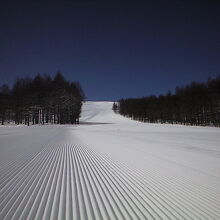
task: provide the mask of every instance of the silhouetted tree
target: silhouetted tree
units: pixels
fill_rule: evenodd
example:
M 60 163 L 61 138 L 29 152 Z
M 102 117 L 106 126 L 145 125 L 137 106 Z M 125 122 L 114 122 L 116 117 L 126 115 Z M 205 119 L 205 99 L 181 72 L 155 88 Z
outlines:
M 133 99 L 123 99 L 119 100 L 119 104 L 118 108 L 120 114 L 133 119 L 145 122 L 160 123 L 175 123 L 189 125 L 204 125 L 220 126 L 220 77 L 214 79 L 210 79 L 205 83 L 200 83 L 192 82 L 191 84 L 184 87 L 177 87 L 174 95 L 169 92 L 165 95 L 160 95 L 159 97 L 153 96 L 146 97 Z
M 7 113 L 9 113 L 11 106 L 10 94 L 10 90 L 8 86 L 6 85 L 2 85 L 0 88 L 0 112 L 1 124 L 3 125 L 5 121 L 7 118 Z
M 117 112 L 118 108 L 118 106 L 116 102 L 114 102 L 113 105 L 112 110 L 116 112 Z
M 23 123 L 29 125 L 30 123 L 34 124 L 55 123 L 59 124 L 70 123 L 78 123 L 80 115 L 82 103 L 85 98 L 83 90 L 78 82 L 70 82 L 66 81 L 64 77 L 61 73 L 57 73 L 53 79 L 48 75 L 42 75 L 38 74 L 34 79 L 26 78 L 20 78 L 16 80 L 11 91 L 8 86 L 4 85 L 0 88 L 0 113 L 1 123 L 3 124 L 6 119 L 13 121 L 17 124 Z

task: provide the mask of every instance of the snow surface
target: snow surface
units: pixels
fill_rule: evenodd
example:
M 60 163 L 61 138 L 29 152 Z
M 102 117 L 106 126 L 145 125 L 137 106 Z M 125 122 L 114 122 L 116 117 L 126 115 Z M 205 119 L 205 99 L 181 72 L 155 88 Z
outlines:
M 127 219 L 201 219 L 220 220 L 220 129 L 207 127 L 191 127 L 176 125 L 147 124 L 133 121 L 116 114 L 111 110 L 112 102 L 86 102 L 83 106 L 81 125 L 72 125 L 18 126 L 0 126 L 0 219 L 48 219 L 57 220 L 72 219 L 76 220 L 87 219 Z

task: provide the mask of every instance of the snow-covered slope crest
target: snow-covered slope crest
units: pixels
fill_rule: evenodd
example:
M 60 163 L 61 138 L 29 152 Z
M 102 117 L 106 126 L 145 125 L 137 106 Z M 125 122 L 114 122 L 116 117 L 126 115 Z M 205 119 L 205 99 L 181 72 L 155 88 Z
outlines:
M 131 120 L 127 120 L 127 119 L 123 117 L 118 114 L 115 114 L 112 110 L 113 102 L 104 102 L 98 101 L 100 102 L 87 101 L 89 102 L 85 102 L 82 107 L 82 112 L 81 116 L 80 121 L 84 122 L 111 123 L 122 123 L 127 122 L 132 123 Z
M 97 102 L 87 101 L 89 102 L 85 102 L 82 107 L 81 120 L 85 122 L 92 121 L 102 121 L 104 118 L 106 121 L 106 115 L 107 117 L 112 116 L 111 106 L 114 104 L 111 102 Z
M 116 123 L 120 121 L 123 121 L 123 118 L 120 116 L 115 114 L 112 110 L 112 108 L 113 102 L 96 102 L 88 101 L 90 102 L 85 102 L 83 106 L 82 107 L 82 112 L 81 116 L 80 121 L 85 122 L 94 122 L 107 123 Z

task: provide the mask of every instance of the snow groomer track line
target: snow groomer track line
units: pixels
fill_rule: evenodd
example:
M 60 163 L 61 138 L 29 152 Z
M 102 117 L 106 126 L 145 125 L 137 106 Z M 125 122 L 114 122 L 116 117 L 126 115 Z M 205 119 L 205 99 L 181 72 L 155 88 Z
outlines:
M 48 219 L 55 220 L 72 219 L 76 220 L 117 219 L 204 219 L 220 219 L 220 175 L 218 171 L 220 167 L 218 142 L 219 130 L 215 128 L 207 128 L 144 124 L 127 119 L 113 113 L 111 109 L 112 103 L 104 102 L 86 102 L 83 107 L 81 125 L 73 126 L 56 126 L 6 127 L 0 127 L 0 179 L 0 208 L 1 214 L 0 219 Z

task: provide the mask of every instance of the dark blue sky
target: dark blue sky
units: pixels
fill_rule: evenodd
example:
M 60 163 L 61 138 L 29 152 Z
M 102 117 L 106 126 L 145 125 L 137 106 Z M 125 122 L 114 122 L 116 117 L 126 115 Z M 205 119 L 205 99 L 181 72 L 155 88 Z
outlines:
M 113 1 L 99 1 L 95 0 L 81 1 L 64 0 L 60 1 L 46 1 L 6 1 L 0 5 L 0 84 L 7 83 L 12 84 L 16 77 L 33 76 L 37 73 L 45 73 L 54 74 L 58 71 L 62 72 L 67 79 L 80 82 L 89 100 L 116 100 L 123 97 L 136 97 L 154 94 L 166 93 L 169 89 L 173 91 L 177 85 L 184 85 L 189 83 L 193 80 L 198 81 L 206 81 L 209 76 L 214 77 L 220 75 L 220 2 L 212 0 L 202 1 Z

